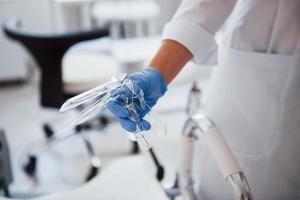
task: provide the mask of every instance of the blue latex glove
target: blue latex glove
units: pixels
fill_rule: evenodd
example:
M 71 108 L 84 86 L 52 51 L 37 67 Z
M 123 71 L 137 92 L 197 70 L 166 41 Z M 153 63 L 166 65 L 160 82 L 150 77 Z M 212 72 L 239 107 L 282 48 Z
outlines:
M 164 95 L 167 90 L 167 86 L 165 81 L 162 75 L 158 71 L 150 67 L 141 72 L 135 73 L 128 75 L 127 79 L 131 80 L 133 84 L 134 90 L 142 90 L 144 94 L 144 99 L 148 106 L 141 108 L 138 102 L 132 101 L 137 109 L 140 120 L 144 129 L 148 131 L 151 127 L 149 122 L 143 119 L 143 118 L 150 110 L 156 103 L 159 98 Z M 128 98 L 132 100 L 132 92 L 125 84 L 122 88 L 112 93 L 112 97 L 116 97 L 108 103 L 108 108 L 114 115 L 120 123 L 124 129 L 130 132 L 136 132 L 136 125 L 130 118 L 130 113 L 126 108 L 122 106 L 124 99 Z

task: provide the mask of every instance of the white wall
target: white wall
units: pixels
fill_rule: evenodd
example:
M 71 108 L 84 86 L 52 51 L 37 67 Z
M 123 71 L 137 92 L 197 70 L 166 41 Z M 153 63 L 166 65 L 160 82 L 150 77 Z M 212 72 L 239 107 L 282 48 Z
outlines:
M 17 0 L 18 4 L 18 8 L 20 13 L 20 18 L 24 27 L 28 30 L 35 32 L 51 32 L 53 29 L 53 20 L 52 7 L 51 0 Z
M 27 69 L 25 66 L 24 52 L 22 48 L 17 44 L 8 40 L 4 35 L 2 31 L 0 31 L 0 81 L 9 81 L 22 80 L 26 78 L 27 74 Z M 17 7 L 17 2 L 14 0 L 0 0 L 0 24 L 3 24 L 7 20 L 11 18 L 19 18 L 19 11 Z
M 11 19 L 18 19 L 22 22 L 22 26 L 25 30 L 29 30 L 35 32 L 50 32 L 53 30 L 53 26 L 51 4 L 50 0 L 0 0 L 0 21 L 1 25 L 4 21 Z M 32 64 L 28 55 L 20 45 L 15 42 L 9 40 L 5 37 L 1 30 L 0 35 L 0 81 L 6 81 L 23 80 L 27 78 L 28 72 L 28 63 Z

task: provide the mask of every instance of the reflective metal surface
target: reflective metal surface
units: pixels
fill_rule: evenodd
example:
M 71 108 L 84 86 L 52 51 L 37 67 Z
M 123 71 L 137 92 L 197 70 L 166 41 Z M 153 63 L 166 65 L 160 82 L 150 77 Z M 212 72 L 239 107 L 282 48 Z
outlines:
M 226 178 L 226 181 L 230 182 L 230 183 L 232 187 L 234 198 L 236 200 L 253 200 L 253 196 L 251 192 L 250 187 L 243 172 L 240 172 L 233 174 Z M 196 114 L 190 119 L 186 122 L 183 133 L 184 136 L 190 138 L 197 138 L 196 131 L 197 130 L 199 130 L 201 134 L 205 134 L 206 132 L 212 128 L 216 128 L 212 121 L 209 120 L 205 115 L 201 114 Z M 180 177 L 181 181 L 181 185 L 182 193 L 186 195 L 184 195 L 184 199 L 192 200 L 196 199 L 196 195 L 193 188 L 193 180 L 191 176 L 192 175 L 189 175 L 185 177 Z

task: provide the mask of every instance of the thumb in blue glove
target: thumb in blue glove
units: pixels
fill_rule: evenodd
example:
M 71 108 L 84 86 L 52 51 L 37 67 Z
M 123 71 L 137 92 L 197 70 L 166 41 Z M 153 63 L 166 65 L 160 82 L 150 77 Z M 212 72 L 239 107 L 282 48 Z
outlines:
M 126 79 L 130 80 L 132 83 L 134 91 L 133 91 L 128 87 L 124 84 L 121 88 L 114 91 L 112 93 L 113 100 L 110 100 L 108 104 L 108 108 L 114 115 L 120 123 L 122 127 L 126 130 L 130 132 L 136 132 L 137 130 L 136 124 L 131 120 L 131 115 L 127 108 L 123 106 L 125 99 L 128 100 L 134 104 L 139 118 L 145 131 L 151 129 L 151 124 L 143 118 L 157 102 L 160 97 L 164 95 L 167 90 L 167 86 L 165 80 L 162 75 L 158 71 L 150 67 L 141 72 L 135 73 L 128 75 Z M 145 101 L 148 106 L 140 106 L 140 103 L 138 99 L 133 99 L 133 92 L 141 89 L 143 92 Z

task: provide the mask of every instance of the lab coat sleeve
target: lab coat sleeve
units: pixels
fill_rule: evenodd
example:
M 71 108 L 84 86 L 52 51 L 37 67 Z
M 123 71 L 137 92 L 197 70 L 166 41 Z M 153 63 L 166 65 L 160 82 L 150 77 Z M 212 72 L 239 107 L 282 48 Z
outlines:
M 194 59 L 196 63 L 201 64 L 206 63 L 210 56 L 215 52 L 217 47 L 214 36 L 223 24 L 232 11 L 235 4 L 237 0 L 183 0 L 180 6 L 176 12 L 172 20 L 165 25 L 162 38 L 163 40 L 170 39 L 178 42 L 187 48 L 193 55 Z

